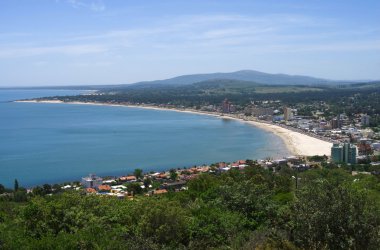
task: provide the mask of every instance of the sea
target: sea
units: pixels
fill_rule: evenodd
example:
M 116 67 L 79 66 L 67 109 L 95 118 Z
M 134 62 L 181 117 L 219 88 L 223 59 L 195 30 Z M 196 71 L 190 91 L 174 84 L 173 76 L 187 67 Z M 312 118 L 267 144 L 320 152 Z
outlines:
M 126 107 L 72 104 L 25 103 L 13 102 L 15 100 L 40 97 L 85 94 L 87 91 L 47 89 L 0 89 L 0 183 L 11 188 L 16 178 L 21 186 L 30 187 L 38 185 L 60 183 L 78 180 L 92 172 L 100 176 L 119 176 L 131 173 L 137 168 L 141 168 L 145 172 L 165 170 L 219 162 L 230 162 L 242 159 L 252 159 L 279 158 L 289 154 L 283 141 L 276 135 L 243 122 L 210 116 L 169 111 Z

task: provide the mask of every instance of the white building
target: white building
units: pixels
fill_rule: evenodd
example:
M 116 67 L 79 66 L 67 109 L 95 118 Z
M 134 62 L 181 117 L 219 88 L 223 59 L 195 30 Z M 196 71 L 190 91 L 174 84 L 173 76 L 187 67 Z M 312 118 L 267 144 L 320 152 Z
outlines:
M 293 117 L 292 109 L 287 107 L 285 107 L 284 110 L 284 120 L 287 121 L 291 120 Z
M 81 183 L 83 187 L 88 188 L 97 188 L 98 186 L 103 184 L 103 180 L 102 178 L 97 176 L 94 174 L 90 174 L 89 176 L 85 177 L 83 177 Z

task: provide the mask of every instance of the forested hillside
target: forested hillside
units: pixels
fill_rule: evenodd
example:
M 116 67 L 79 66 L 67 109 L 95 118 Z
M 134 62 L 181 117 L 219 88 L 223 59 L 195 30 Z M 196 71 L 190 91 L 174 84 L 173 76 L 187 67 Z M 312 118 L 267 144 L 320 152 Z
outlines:
M 280 168 L 276 173 L 260 168 L 252 161 L 247 161 L 248 166 L 244 171 L 234 170 L 220 175 L 210 174 L 202 174 L 189 182 L 187 191 L 169 193 L 155 197 L 136 196 L 132 199 L 121 200 L 112 197 L 89 195 L 79 192 L 66 192 L 49 196 L 42 193 L 33 195 L 25 202 L 18 203 L 6 200 L 3 195 L 0 204 L 0 249 L 7 249 L 244 249 L 379 249 L 380 219 L 380 190 L 379 177 L 372 175 L 358 175 L 354 177 L 348 171 L 330 166 L 299 173 L 287 167 Z

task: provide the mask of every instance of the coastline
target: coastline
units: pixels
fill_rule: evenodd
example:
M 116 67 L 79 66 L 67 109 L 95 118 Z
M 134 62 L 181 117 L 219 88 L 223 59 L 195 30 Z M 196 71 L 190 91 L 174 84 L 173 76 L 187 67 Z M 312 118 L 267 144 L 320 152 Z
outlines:
M 210 112 L 185 109 L 164 108 L 155 106 L 143 105 L 117 104 L 104 103 L 86 102 L 65 102 L 58 100 L 41 100 L 43 101 L 35 100 L 25 100 L 20 101 L 14 101 L 16 102 L 39 103 L 62 104 L 92 105 L 105 106 L 126 107 L 148 109 L 154 110 L 169 111 L 212 116 L 218 118 L 235 120 L 241 122 L 246 123 L 274 134 L 281 138 L 290 153 L 294 155 L 310 156 L 317 155 L 328 155 L 329 157 L 332 143 L 295 131 L 273 124 L 252 120 L 245 120 L 241 118 L 224 114 L 223 116 Z

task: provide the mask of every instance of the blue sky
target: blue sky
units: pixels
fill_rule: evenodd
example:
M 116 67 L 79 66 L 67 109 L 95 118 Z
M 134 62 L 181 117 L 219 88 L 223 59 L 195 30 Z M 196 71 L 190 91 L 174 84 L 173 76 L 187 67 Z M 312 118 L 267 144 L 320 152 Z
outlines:
M 131 83 L 136 81 L 162 79 L 184 74 L 220 72 L 228 72 L 245 69 L 252 69 L 270 73 L 281 73 L 307 75 L 331 79 L 380 79 L 380 1 L 374 0 L 357 1 L 343 0 L 310 1 L 300 0 L 255 1 L 198 0 L 154 0 L 150 1 L 108 0 L 0 0 L 0 86 L 24 86 Z

